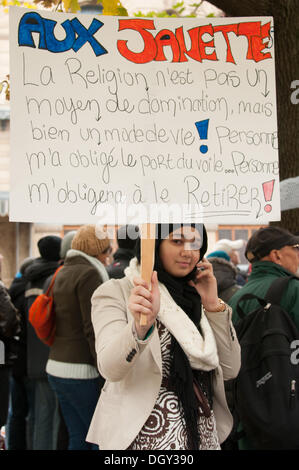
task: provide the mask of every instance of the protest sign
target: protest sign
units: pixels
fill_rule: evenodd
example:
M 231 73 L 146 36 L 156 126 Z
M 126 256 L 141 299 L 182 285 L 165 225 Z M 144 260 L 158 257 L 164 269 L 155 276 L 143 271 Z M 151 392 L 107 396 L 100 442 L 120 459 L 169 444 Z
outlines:
M 11 6 L 10 13 L 11 100 L 11 180 L 10 221 L 65 223 L 101 223 L 109 224 L 175 222 L 203 222 L 246 224 L 265 224 L 280 217 L 278 152 L 273 27 L 272 18 L 128 18 L 34 11 Z

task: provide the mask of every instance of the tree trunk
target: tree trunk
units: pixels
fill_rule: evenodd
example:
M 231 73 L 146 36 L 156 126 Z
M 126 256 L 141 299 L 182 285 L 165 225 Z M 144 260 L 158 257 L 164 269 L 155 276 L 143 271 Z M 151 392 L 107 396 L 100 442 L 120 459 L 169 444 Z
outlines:
M 208 0 L 214 5 L 224 11 L 227 16 L 273 16 L 274 20 L 275 48 L 276 81 L 277 99 L 277 110 L 278 128 L 279 148 L 280 180 L 282 180 L 299 175 L 299 137 L 298 133 L 299 117 L 299 103 L 294 105 L 291 101 L 291 83 L 296 80 L 299 80 L 299 15 L 298 0 Z M 288 210 L 281 213 L 281 222 L 275 222 L 275 225 L 280 225 L 293 232 L 299 231 L 299 209 Z

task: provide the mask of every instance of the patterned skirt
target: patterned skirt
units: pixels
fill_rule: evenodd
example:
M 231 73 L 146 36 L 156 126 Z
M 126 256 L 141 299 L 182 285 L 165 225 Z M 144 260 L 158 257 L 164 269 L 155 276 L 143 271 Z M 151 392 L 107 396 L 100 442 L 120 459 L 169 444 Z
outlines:
M 169 389 L 168 380 L 171 360 L 170 356 L 171 336 L 168 330 L 160 323 L 158 323 L 158 330 L 160 338 L 162 358 L 162 383 L 156 403 L 149 417 L 141 430 L 127 450 L 188 450 L 187 439 L 186 425 L 182 410 L 178 398 L 174 392 Z M 220 446 L 216 429 L 216 424 L 214 415 L 212 409 L 210 417 L 200 416 L 198 424 L 200 439 L 200 450 L 219 450 Z

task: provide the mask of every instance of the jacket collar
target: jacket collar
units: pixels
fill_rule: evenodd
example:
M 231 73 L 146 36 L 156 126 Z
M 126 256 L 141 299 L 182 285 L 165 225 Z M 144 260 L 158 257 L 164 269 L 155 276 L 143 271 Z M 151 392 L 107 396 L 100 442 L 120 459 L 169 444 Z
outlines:
M 110 279 L 109 278 L 107 271 L 105 267 L 100 261 L 93 257 L 88 255 L 85 253 L 79 250 L 70 249 L 67 253 L 66 258 L 69 259 L 78 256 L 80 256 L 87 260 L 91 264 L 96 268 L 99 273 L 101 277 L 103 282 L 104 282 Z
M 274 263 L 270 261 L 258 261 L 252 264 L 252 272 L 250 276 L 260 275 L 258 276 L 264 275 L 262 276 L 269 274 L 269 273 L 278 275 L 279 276 L 288 276 L 293 275 L 291 276 L 295 275 L 289 271 L 282 266 L 278 264 Z

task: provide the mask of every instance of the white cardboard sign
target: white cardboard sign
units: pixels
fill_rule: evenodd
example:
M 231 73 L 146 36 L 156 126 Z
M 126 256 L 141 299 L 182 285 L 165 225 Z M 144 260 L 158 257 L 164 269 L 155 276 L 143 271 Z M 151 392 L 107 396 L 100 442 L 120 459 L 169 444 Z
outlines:
M 132 18 L 55 13 L 11 7 L 10 14 L 11 100 L 11 180 L 10 221 L 70 223 L 125 223 L 201 221 L 221 223 L 260 224 L 280 219 L 280 209 L 273 27 L 272 18 Z

